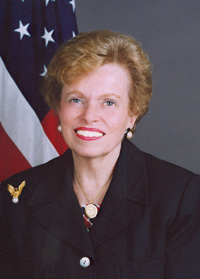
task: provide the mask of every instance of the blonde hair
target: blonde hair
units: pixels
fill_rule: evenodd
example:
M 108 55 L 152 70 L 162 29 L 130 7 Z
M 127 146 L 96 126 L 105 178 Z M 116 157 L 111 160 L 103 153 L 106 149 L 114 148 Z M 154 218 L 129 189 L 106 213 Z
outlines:
M 57 52 L 50 63 L 42 88 L 42 93 L 47 104 L 53 109 L 57 110 L 59 106 L 61 97 L 61 92 L 63 85 L 71 85 L 88 73 L 94 70 L 98 67 L 108 63 L 117 63 L 125 67 L 130 74 L 131 80 L 131 84 L 129 92 L 129 108 L 132 114 L 138 115 L 137 122 L 141 119 L 144 114 L 148 111 L 149 103 L 152 93 L 152 84 L 151 65 L 147 55 L 136 40 L 130 36 L 107 30 L 103 30 L 101 31 L 93 31 L 81 34 L 62 45 Z

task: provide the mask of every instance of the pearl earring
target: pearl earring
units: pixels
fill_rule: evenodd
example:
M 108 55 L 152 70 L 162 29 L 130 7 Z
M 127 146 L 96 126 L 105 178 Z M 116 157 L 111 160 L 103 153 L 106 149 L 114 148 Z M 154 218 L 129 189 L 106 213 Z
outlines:
M 57 125 L 59 126 L 57 128 L 58 132 L 62 132 L 62 128 L 61 125 Z
M 127 139 L 131 139 L 133 136 L 133 134 L 130 128 L 128 128 L 127 131 Z

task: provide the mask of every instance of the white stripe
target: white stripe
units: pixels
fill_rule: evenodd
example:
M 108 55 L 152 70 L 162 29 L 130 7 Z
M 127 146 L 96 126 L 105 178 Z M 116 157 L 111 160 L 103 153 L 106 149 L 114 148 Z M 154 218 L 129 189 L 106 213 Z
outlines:
M 58 156 L 58 153 L 46 135 L 37 116 L 32 108 L 26 100 L 7 70 L 1 58 L 0 59 L 0 120 L 6 132 L 30 164 L 31 166 L 35 166 L 39 164 L 44 163 L 48 161 L 53 158 Z

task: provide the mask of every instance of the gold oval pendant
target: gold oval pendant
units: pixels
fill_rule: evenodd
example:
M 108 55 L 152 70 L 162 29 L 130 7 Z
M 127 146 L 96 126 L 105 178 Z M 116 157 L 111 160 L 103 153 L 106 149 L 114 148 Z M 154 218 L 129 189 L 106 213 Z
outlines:
M 86 206 L 85 209 L 85 213 L 88 218 L 95 218 L 96 217 L 98 212 L 97 208 L 94 204 L 90 204 Z

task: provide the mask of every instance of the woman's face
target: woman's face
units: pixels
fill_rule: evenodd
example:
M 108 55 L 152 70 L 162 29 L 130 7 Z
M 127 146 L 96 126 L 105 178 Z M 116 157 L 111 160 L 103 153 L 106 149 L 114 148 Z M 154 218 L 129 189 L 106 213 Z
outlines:
M 58 111 L 59 115 L 64 139 L 72 151 L 77 155 L 92 158 L 116 154 L 120 151 L 122 139 L 127 128 L 132 128 L 136 120 L 137 116 L 131 115 L 128 108 L 129 104 L 128 92 L 130 83 L 130 79 L 128 71 L 121 66 L 115 63 L 110 63 L 102 66 L 91 72 L 70 86 L 64 86 L 62 90 L 60 106 Z

